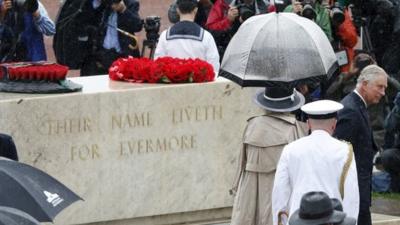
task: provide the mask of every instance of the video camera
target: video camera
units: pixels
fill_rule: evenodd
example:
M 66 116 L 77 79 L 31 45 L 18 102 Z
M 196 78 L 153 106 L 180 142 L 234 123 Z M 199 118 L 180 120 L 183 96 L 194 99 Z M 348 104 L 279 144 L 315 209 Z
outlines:
M 343 23 L 345 19 L 345 15 L 344 14 L 343 9 L 340 5 L 339 2 L 335 2 L 333 6 L 331 6 L 331 12 L 332 12 L 331 17 L 332 25 L 333 23 L 336 27 L 337 26 Z
M 314 7 L 314 2 L 311 0 L 299 0 L 303 7 L 303 12 L 302 10 L 301 16 L 302 16 L 311 20 L 315 20 L 317 15 L 315 10 Z
M 352 13 L 355 25 L 358 27 L 364 26 L 366 23 L 366 18 L 370 17 L 379 16 L 383 18 L 388 18 L 393 17 L 393 12 L 394 4 L 389 0 L 351 0 L 350 2 L 350 6 L 352 10 Z
M 235 5 L 239 11 L 239 14 L 243 21 L 244 21 L 251 17 L 255 15 L 255 11 L 252 8 L 252 6 L 244 3 L 240 3 Z
M 161 24 L 161 17 L 157 16 L 149 16 L 142 20 L 142 23 L 146 32 L 146 36 L 147 40 L 153 41 L 157 42 L 159 37 L 159 33 Z

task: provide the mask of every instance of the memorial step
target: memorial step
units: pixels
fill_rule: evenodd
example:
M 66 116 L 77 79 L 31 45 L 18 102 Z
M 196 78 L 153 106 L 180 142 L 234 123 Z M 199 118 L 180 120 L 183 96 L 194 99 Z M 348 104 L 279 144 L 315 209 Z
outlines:
M 373 224 L 376 225 L 400 225 L 400 217 L 396 216 L 387 215 L 381 214 L 372 214 Z M 195 223 L 189 225 L 230 225 L 228 220 L 224 220 L 226 221 L 215 221 L 211 222 Z
M 372 214 L 373 224 L 378 225 L 400 225 L 400 218 L 399 216 L 395 216 L 380 214 Z

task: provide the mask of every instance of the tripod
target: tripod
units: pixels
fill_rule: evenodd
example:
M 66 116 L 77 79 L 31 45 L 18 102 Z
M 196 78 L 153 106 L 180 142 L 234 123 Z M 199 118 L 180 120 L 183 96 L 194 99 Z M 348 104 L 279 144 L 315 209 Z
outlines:
M 375 59 L 375 55 L 373 51 L 373 47 L 370 36 L 368 27 L 366 23 L 366 19 L 364 18 L 359 18 L 361 22 L 360 23 L 360 31 L 361 43 L 362 49 L 370 53 L 373 58 Z
M 143 44 L 141 52 L 141 57 L 143 58 L 145 54 L 146 49 L 149 49 L 150 50 L 149 57 L 151 59 L 155 58 L 154 57 L 155 50 L 157 45 L 157 40 L 153 40 L 145 39 L 143 42 Z

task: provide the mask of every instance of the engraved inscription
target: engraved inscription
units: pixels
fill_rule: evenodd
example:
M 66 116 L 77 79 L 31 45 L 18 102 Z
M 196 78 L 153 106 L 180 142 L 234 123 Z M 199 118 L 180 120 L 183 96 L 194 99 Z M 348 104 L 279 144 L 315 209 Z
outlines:
M 146 112 L 144 113 L 138 113 L 126 114 L 112 115 L 111 124 L 113 130 L 118 129 L 122 129 L 142 127 L 151 127 L 153 124 L 152 117 L 150 112 Z
M 40 127 L 39 128 L 39 132 L 45 135 L 60 135 L 69 134 L 84 133 L 88 133 L 93 131 L 93 122 L 90 118 L 86 117 L 82 117 L 84 118 L 77 118 L 58 120 L 46 120 L 42 122 Z
M 72 146 L 71 149 L 70 154 L 71 152 L 71 161 L 78 160 L 84 161 L 91 160 L 99 159 L 101 158 L 100 149 L 98 145 L 96 144 L 82 144 L 84 145 L 80 145 Z
M 121 141 L 119 144 L 119 152 L 120 156 L 124 156 L 136 154 L 142 154 L 156 152 L 161 152 L 181 150 L 191 150 L 197 148 L 197 141 L 195 135 L 184 135 L 180 136 L 174 136 L 162 138 L 142 139 L 132 139 L 128 141 Z
M 183 108 L 173 109 L 172 112 L 172 123 L 174 124 L 178 124 L 186 122 L 196 122 L 213 121 L 222 120 L 223 118 L 223 112 L 222 105 L 207 105 L 205 106 L 188 106 Z

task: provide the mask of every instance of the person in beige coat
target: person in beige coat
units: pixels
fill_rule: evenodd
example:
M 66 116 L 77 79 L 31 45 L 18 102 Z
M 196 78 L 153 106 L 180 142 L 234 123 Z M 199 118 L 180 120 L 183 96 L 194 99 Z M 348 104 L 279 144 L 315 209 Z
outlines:
M 238 170 L 234 185 L 231 191 L 235 196 L 233 208 L 231 225 L 272 225 L 271 204 L 271 195 L 276 167 L 282 150 L 285 145 L 305 135 L 306 133 L 305 124 L 297 121 L 294 115 L 289 113 L 300 108 L 304 103 L 304 97 L 294 89 L 282 86 L 280 87 L 266 87 L 265 91 L 263 90 L 258 91 L 254 99 L 255 103 L 266 110 L 265 115 L 250 118 L 244 133 L 243 142 L 243 147 L 239 157 L 239 163 Z

